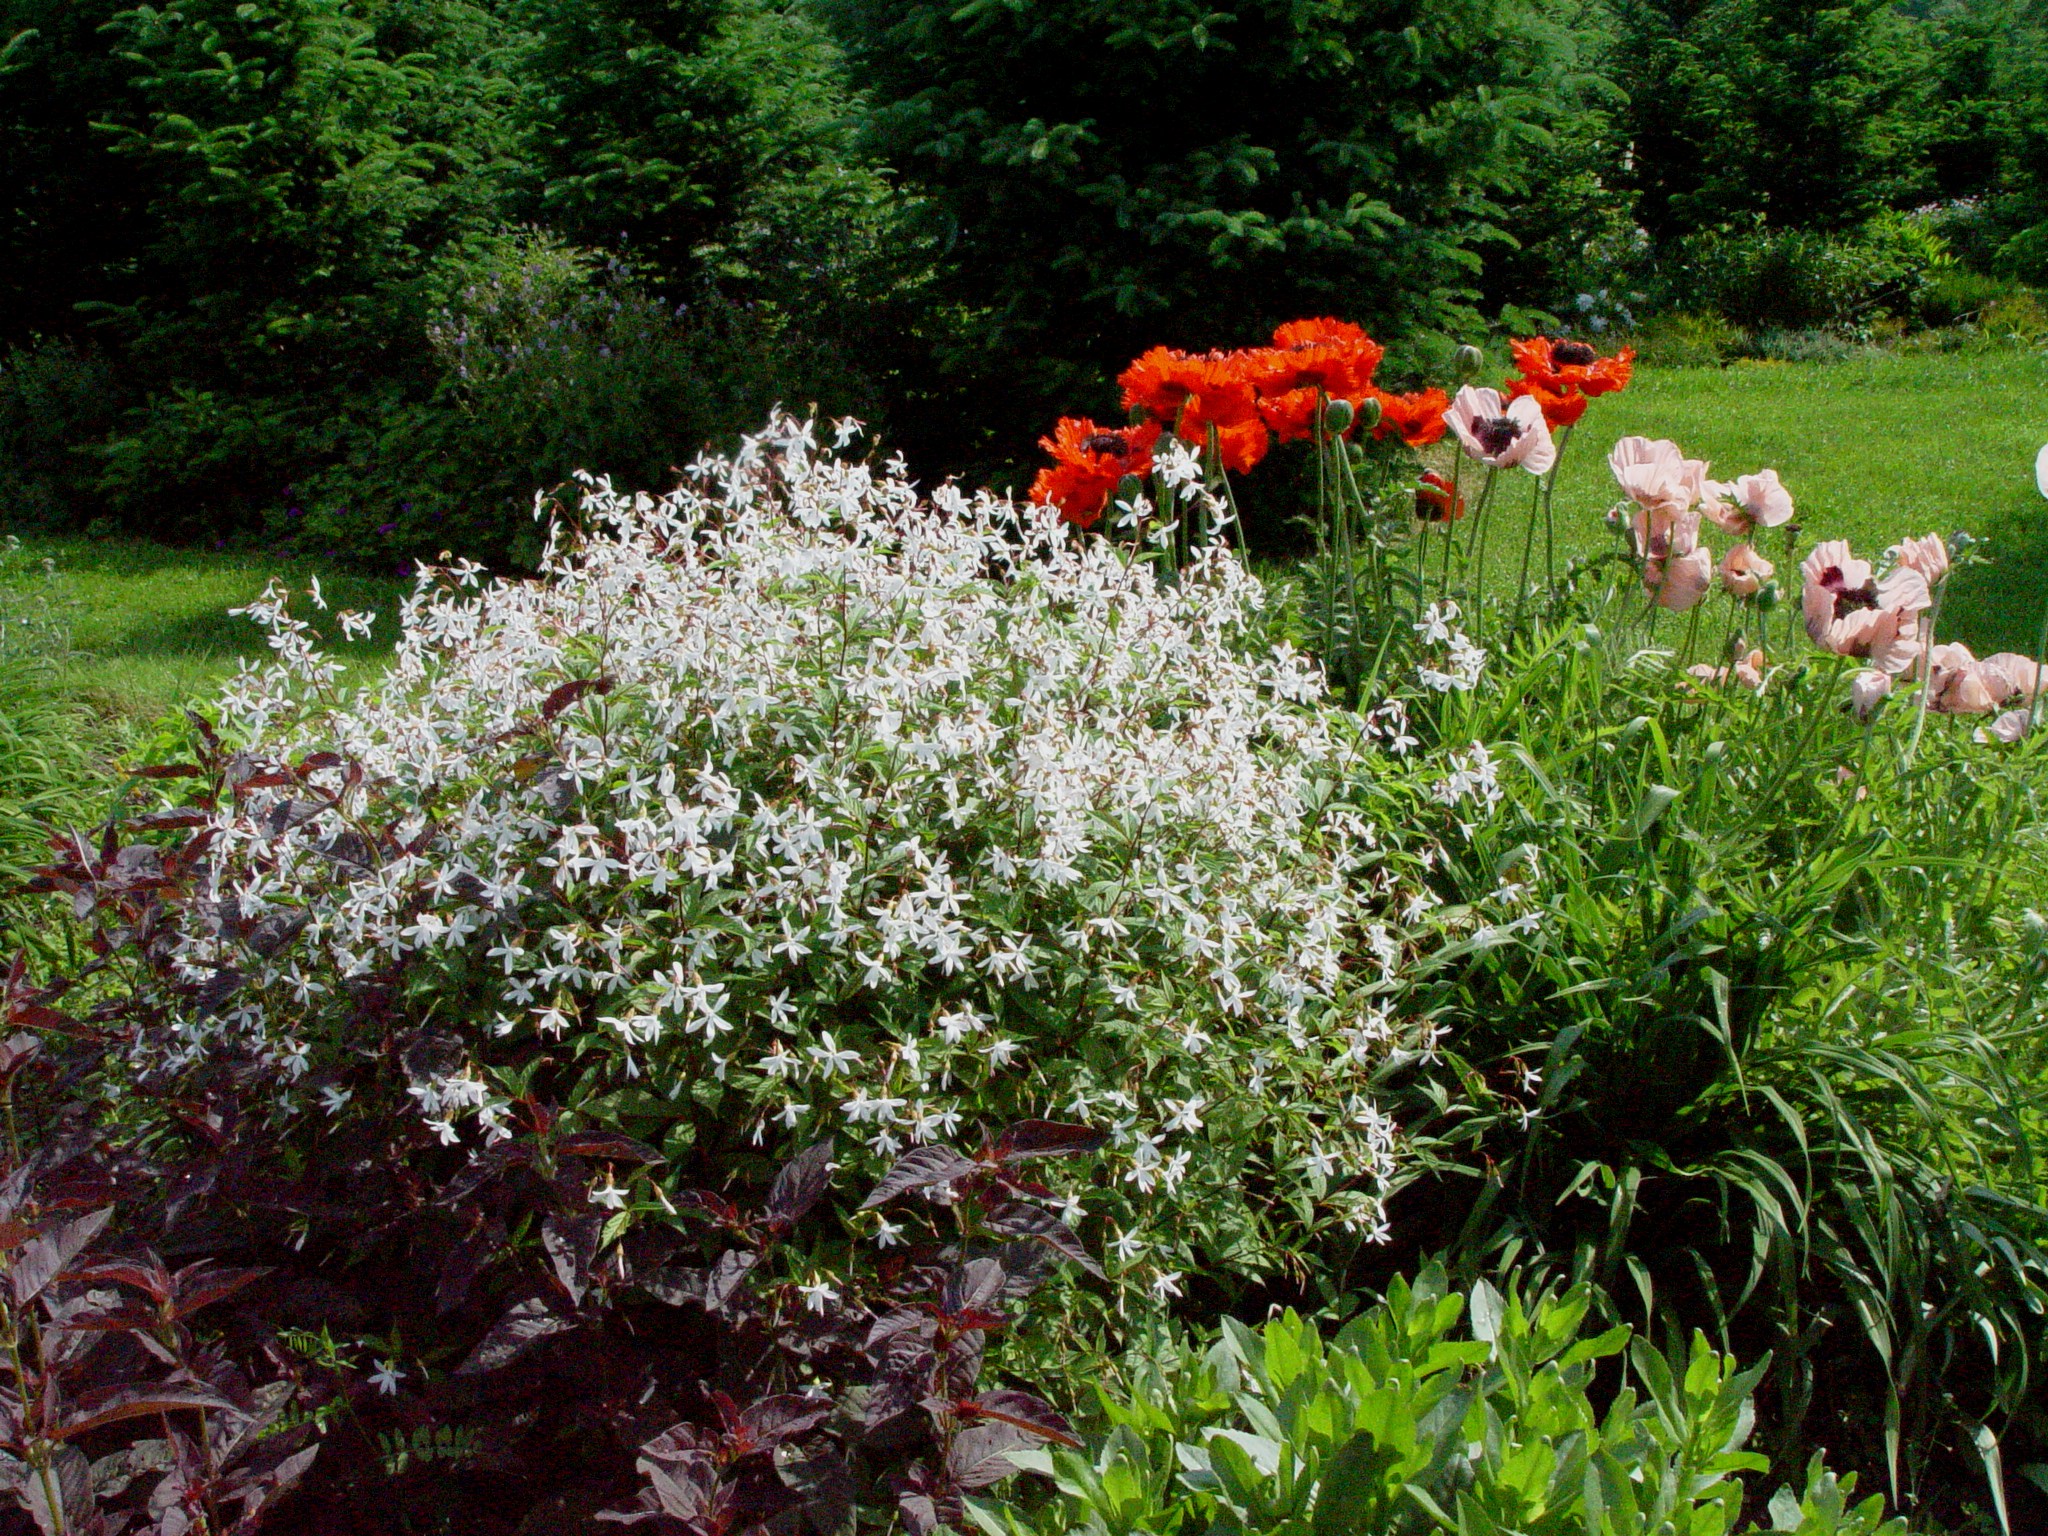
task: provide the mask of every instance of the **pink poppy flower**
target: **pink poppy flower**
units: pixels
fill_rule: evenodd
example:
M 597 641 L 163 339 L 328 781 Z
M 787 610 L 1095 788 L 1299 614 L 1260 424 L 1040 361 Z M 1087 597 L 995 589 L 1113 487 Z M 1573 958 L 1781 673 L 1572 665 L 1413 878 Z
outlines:
M 1543 417 L 1541 404 L 1527 395 L 1505 403 L 1495 389 L 1467 385 L 1459 391 L 1447 415 L 1447 422 L 1468 455 L 1496 468 L 1519 467 L 1538 475 L 1547 472 L 1556 461 L 1556 448 Z
M 2015 709 L 1999 715 L 1989 726 L 1989 734 L 1999 742 L 2010 745 L 2024 738 L 2029 732 L 2031 725 L 2031 709 Z M 2048 457 L 2048 450 L 2044 450 L 2044 457 Z
M 2043 497 L 2048 497 L 2048 446 L 2044 446 L 2036 460 L 2036 469 L 2037 485 Z
M 1706 486 L 1706 514 L 1727 532 L 1745 538 L 1757 527 L 1777 527 L 1789 522 L 1794 514 L 1793 500 L 1774 469 L 1767 468 L 1728 483 L 1708 482 Z
M 1982 661 L 1981 666 L 1988 672 L 1995 673 L 2000 683 L 2005 684 L 2005 691 L 1999 694 L 2000 700 L 2016 695 L 2031 703 L 2038 694 L 2042 670 L 2033 658 L 2014 653 L 1995 653 Z
M 1720 566 L 1720 577 L 1724 590 L 1739 598 L 1752 596 L 1774 575 L 1775 565 L 1761 557 L 1748 543 L 1739 543 L 1731 547 Z
M 1966 645 L 1953 643 L 1933 646 L 1929 652 L 1928 707 L 1935 712 L 1950 714 L 1987 714 L 1993 712 L 1998 702 L 1991 679 Z M 1998 681 L 2003 685 L 2006 680 L 1998 673 Z
M 1653 507 L 1639 507 L 1631 521 L 1631 531 L 1637 554 L 1646 561 L 1661 561 L 1669 557 L 1689 555 L 1697 548 L 1700 514 L 1696 508 L 1688 508 L 1675 512 Z
M 1706 462 L 1686 459 L 1674 442 L 1633 436 L 1619 439 L 1609 456 L 1610 469 L 1624 493 L 1647 511 L 1673 516 L 1699 503 L 1707 495 Z
M 1951 565 L 1947 544 L 1940 536 L 1931 534 L 1917 538 L 1911 538 L 1893 546 L 1889 552 L 1898 565 L 1918 572 L 1925 580 L 1931 591 L 1946 575 Z
M 1850 687 L 1852 708 L 1859 721 L 1869 722 L 1892 689 L 1892 677 L 1883 671 L 1863 670 L 1852 676 Z
M 1693 607 L 1710 588 L 1715 570 L 1711 550 L 1701 546 L 1682 554 L 1674 554 L 1668 559 L 1652 559 L 1645 565 L 1643 584 L 1658 606 L 1677 612 L 1684 612 Z
M 1723 684 L 1732 676 L 1737 684 L 1754 692 L 1761 692 L 1764 685 L 1764 653 L 1759 649 L 1753 649 L 1736 661 L 1732 667 L 1716 667 L 1709 664 L 1695 664 L 1687 669 L 1689 674 L 1705 682 L 1717 685 Z
M 1921 653 L 1917 619 L 1932 602 L 1924 576 L 1903 566 L 1878 583 L 1869 562 L 1855 558 L 1846 541 L 1824 541 L 1803 562 L 1802 604 L 1809 636 L 1818 647 L 1835 654 L 1869 659 L 1877 669 L 1896 676 L 1911 667 Z

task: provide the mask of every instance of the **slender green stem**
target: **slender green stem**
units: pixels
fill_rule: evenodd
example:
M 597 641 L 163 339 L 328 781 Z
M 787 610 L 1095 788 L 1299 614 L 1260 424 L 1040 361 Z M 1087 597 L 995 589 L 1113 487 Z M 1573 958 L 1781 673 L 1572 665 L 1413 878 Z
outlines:
M 1475 639 L 1483 639 L 1485 626 L 1484 613 L 1485 600 L 1484 579 L 1487 535 L 1490 524 L 1486 516 L 1497 481 L 1499 470 L 1495 465 L 1490 467 L 1474 515 L 1476 527 L 1473 538 L 1476 547 L 1470 586 Z
M 1523 614 L 1529 574 L 1544 485 L 1543 477 L 1537 477 L 1532 488 L 1532 501 L 1525 529 L 1525 535 L 1511 626 L 1511 630 L 1519 630 Z
M 2038 725 L 2043 705 L 2043 696 L 2042 680 L 2044 667 L 2048 667 L 2048 602 L 2044 602 L 2043 616 L 2035 654 L 2035 672 L 2032 679 L 2033 693 L 2030 704 L 2028 725 L 2030 731 Z
M 1945 573 L 1935 591 L 1929 615 L 1926 645 L 1922 660 L 1923 672 L 1915 716 L 1914 726 L 1905 753 L 1905 763 L 1909 766 L 1915 759 L 1931 702 L 1934 680 L 1934 673 L 1932 652 L 1935 645 L 1939 619 L 1947 582 Z
M 1557 456 L 1545 480 L 1543 490 L 1543 515 L 1545 538 L 1545 577 L 1547 590 L 1554 588 L 1556 579 L 1554 567 L 1554 521 L 1552 509 L 1555 486 L 1565 450 L 1573 435 L 1575 424 L 1567 424 L 1557 439 Z

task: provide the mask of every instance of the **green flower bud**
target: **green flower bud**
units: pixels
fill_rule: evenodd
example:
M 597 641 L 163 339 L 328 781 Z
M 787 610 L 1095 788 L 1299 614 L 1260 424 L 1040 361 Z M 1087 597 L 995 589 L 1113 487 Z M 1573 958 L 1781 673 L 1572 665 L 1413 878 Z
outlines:
M 1137 475 L 1126 475 L 1119 481 L 1114 498 L 1120 505 L 1131 506 L 1142 496 L 1144 489 L 1142 480 Z
M 1763 586 L 1754 596 L 1753 600 L 1760 611 L 1767 613 L 1773 611 L 1780 603 L 1782 596 L 1779 584 L 1775 580 Z
M 1477 376 L 1484 364 L 1484 355 L 1481 349 L 1475 345 L 1465 344 L 1458 348 L 1455 355 L 1455 371 L 1459 382 L 1466 382 Z
M 1381 405 L 1377 398 L 1369 396 L 1358 405 L 1357 418 L 1362 431 L 1369 432 L 1376 428 L 1380 423 L 1383 413 Z
M 1356 416 L 1353 406 L 1347 401 L 1340 399 L 1327 401 L 1324 412 L 1324 420 L 1325 430 L 1333 434 L 1341 434 L 1351 426 Z

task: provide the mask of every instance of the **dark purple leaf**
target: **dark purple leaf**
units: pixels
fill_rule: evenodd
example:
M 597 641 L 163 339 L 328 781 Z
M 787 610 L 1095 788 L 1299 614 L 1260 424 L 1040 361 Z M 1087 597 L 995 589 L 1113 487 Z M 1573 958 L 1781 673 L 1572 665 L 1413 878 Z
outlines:
M 829 1137 L 799 1152 L 778 1174 L 770 1191 L 767 1209 L 768 1220 L 783 1232 L 789 1230 L 813 1207 L 828 1186 L 835 1141 Z
M 212 1388 L 196 1385 L 123 1385 L 85 1394 L 61 1425 L 51 1432 L 53 1439 L 68 1440 L 102 1426 L 127 1419 L 183 1409 L 209 1409 L 233 1414 L 237 1406 Z
M 799 1507 L 811 1530 L 822 1533 L 837 1533 L 851 1529 L 857 1489 L 843 1452 L 828 1448 L 809 1456 L 777 1458 L 776 1471 L 780 1482 L 803 1500 Z
M 201 1309 L 234 1293 L 272 1272 L 266 1268 L 215 1268 L 205 1265 L 194 1265 L 180 1271 L 175 1278 L 176 1293 L 171 1314 L 175 1320 L 183 1320 Z
M 1041 1120 L 1023 1120 L 1008 1127 L 995 1144 L 991 1153 L 999 1163 L 1010 1164 L 1040 1156 L 1066 1156 L 1095 1151 L 1107 1142 L 1107 1132 L 1081 1125 Z
M 1013 1390 L 998 1390 L 985 1393 L 961 1403 L 958 1407 L 984 1418 L 1013 1425 L 1041 1438 L 1071 1447 L 1081 1445 L 1069 1424 L 1051 1406 L 1032 1394 Z
M 201 777 L 204 771 L 196 764 L 170 764 L 147 765 L 135 771 L 137 777 L 155 780 L 185 777 Z
M 545 1298 L 536 1297 L 521 1302 L 509 1309 L 455 1372 L 457 1376 L 480 1375 L 503 1368 L 543 1339 L 569 1331 L 576 1326 L 573 1320 L 553 1310 Z
M 503 1222 L 494 1216 L 479 1225 L 473 1232 L 450 1249 L 443 1262 L 437 1281 L 435 1306 L 437 1314 L 443 1315 L 460 1309 L 467 1301 L 476 1277 L 504 1243 L 506 1232 Z
M 700 1214 L 720 1225 L 734 1229 L 743 1224 L 737 1207 L 720 1195 L 709 1191 L 693 1190 L 676 1195 L 673 1202 L 679 1212 L 690 1211 Z
M 997 1235 L 1042 1243 L 1098 1278 L 1104 1273 L 1063 1220 L 1056 1214 L 1043 1208 L 1022 1202 L 1010 1202 L 998 1208 L 987 1220 L 988 1229 Z
M 947 1458 L 947 1470 L 962 1490 L 973 1491 L 988 1487 L 1018 1471 L 1009 1458 L 1008 1452 L 1024 1449 L 1035 1443 L 1035 1437 L 1013 1424 L 999 1420 L 992 1420 L 963 1429 L 953 1439 Z
M 994 1258 L 980 1258 L 956 1267 L 947 1275 L 941 1298 L 941 1309 L 951 1317 L 973 1311 L 984 1312 L 992 1309 L 1002 1292 L 1006 1277 L 1002 1264 Z
M 970 1397 L 975 1393 L 982 1367 L 986 1344 L 986 1334 L 978 1329 L 957 1335 L 949 1340 L 937 1364 L 936 1385 L 950 1399 L 956 1400 Z
M 898 1496 L 898 1506 L 904 1526 L 910 1536 L 933 1536 L 941 1530 L 941 1523 L 930 1495 L 906 1490 Z
M 753 1451 L 766 1451 L 809 1432 L 831 1416 L 834 1404 L 828 1399 L 817 1399 L 794 1394 L 783 1394 L 760 1400 L 750 1405 L 741 1416 L 740 1430 Z
M 641 1288 L 668 1305 L 679 1306 L 686 1303 L 705 1304 L 707 1272 L 701 1269 L 670 1266 L 641 1275 L 637 1281 Z
M 606 677 L 571 680 L 557 687 L 548 695 L 541 708 L 542 721 L 551 721 L 587 694 L 593 693 L 602 696 L 610 693 L 615 685 L 614 680 Z
M 50 1225 L 21 1247 L 13 1261 L 9 1277 L 16 1305 L 25 1305 L 34 1300 L 98 1235 L 112 1217 L 114 1209 L 110 1206 L 66 1222 Z
M 950 1147 L 935 1144 L 913 1149 L 899 1160 L 862 1204 L 862 1209 L 872 1208 L 911 1190 L 951 1184 L 977 1171 L 979 1165 Z
M 759 1261 L 759 1253 L 743 1250 L 727 1250 L 714 1264 L 707 1277 L 704 1293 L 704 1302 L 708 1310 L 715 1313 L 725 1310 L 748 1275 Z
M 614 1161 L 652 1164 L 664 1161 L 663 1156 L 653 1148 L 620 1134 L 605 1132 L 581 1132 L 564 1136 L 555 1146 L 562 1155 L 578 1156 L 599 1161 Z
M 592 1282 L 592 1268 L 596 1259 L 605 1219 L 601 1214 L 573 1217 L 549 1216 L 543 1223 L 542 1238 L 555 1278 L 574 1303 L 580 1306 Z

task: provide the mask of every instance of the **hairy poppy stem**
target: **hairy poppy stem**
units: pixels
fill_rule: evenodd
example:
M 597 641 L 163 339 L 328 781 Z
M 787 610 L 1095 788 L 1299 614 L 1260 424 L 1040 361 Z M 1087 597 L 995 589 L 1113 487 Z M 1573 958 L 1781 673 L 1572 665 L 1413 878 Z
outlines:
M 1904 756 L 1904 764 L 1909 767 L 1916 757 L 1930 705 L 1934 679 L 1932 653 L 1936 640 L 1943 598 L 1948 578 L 1945 573 L 1935 590 L 1929 614 L 1927 633 L 1922 662 L 1923 672 L 1913 729 Z
M 1522 620 L 1530 567 L 1544 486 L 1543 477 L 1537 477 L 1532 492 L 1532 501 L 1525 529 L 1525 536 L 1512 621 L 1510 630 L 1519 630 Z

